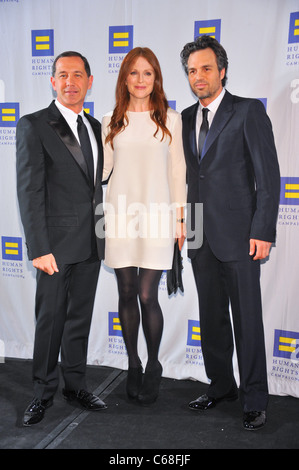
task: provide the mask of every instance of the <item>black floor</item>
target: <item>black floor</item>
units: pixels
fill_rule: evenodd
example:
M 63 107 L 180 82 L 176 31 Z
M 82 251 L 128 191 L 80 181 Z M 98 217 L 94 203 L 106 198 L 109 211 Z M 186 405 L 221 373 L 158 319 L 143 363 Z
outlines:
M 106 459 L 113 459 L 128 455 L 145 455 L 151 448 L 153 455 L 165 455 L 167 450 L 169 455 L 182 455 L 177 459 L 185 459 L 188 454 L 194 457 L 195 450 L 206 449 L 299 449 L 299 400 L 293 397 L 271 396 L 268 411 L 268 421 L 265 427 L 258 431 L 245 431 L 242 426 L 242 411 L 238 402 L 221 403 L 214 409 L 201 413 L 189 410 L 187 403 L 206 391 L 207 385 L 198 382 L 163 378 L 159 397 L 156 403 L 145 408 L 127 400 L 125 392 L 126 371 L 104 367 L 88 366 L 88 389 L 101 397 L 108 405 L 107 411 L 89 412 L 75 407 L 64 401 L 60 389 L 55 397 L 54 406 L 47 410 L 44 419 L 38 424 L 29 428 L 22 425 L 23 414 L 32 397 L 31 376 L 31 361 L 23 360 L 7 359 L 0 366 L 0 449 L 110 449 L 110 453 L 105 452 Z M 178 460 L 176 467 L 185 461 Z M 130 451 L 132 449 L 139 450 L 139 453 Z

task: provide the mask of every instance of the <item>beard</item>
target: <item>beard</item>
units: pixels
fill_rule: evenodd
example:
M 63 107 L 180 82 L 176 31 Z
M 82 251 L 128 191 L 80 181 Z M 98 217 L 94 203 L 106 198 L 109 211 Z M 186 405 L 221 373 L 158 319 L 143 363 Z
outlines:
M 196 81 L 191 87 L 193 92 L 200 100 L 211 99 L 212 102 L 220 93 L 222 89 L 222 85 L 221 81 L 216 80 L 215 82 L 208 83 L 204 81 Z M 202 89 L 198 88 L 199 87 L 197 86 L 201 84 L 206 86 Z
M 210 98 L 213 94 L 209 88 L 207 89 L 201 90 L 196 87 L 197 83 L 196 83 L 192 86 L 192 90 L 195 95 L 200 99 L 205 99 Z
M 211 93 L 205 92 L 206 93 L 202 92 L 201 92 L 197 90 L 193 90 L 196 95 L 199 99 L 206 99 L 211 97 L 212 96 Z

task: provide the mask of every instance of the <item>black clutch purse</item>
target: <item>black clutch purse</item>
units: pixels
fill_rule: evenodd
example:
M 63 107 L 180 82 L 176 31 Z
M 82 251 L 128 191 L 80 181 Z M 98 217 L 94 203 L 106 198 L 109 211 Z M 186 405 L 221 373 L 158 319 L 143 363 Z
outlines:
M 171 295 L 172 293 L 176 293 L 179 288 L 184 293 L 184 289 L 182 279 L 182 274 L 183 266 L 181 253 L 179 249 L 178 242 L 178 241 L 175 242 L 174 251 L 172 269 L 167 271 L 167 285 L 168 295 Z

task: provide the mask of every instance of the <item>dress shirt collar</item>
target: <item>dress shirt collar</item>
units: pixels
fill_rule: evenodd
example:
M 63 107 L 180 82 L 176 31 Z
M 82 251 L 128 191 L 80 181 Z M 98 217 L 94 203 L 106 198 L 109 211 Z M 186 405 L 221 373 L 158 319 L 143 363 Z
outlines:
M 55 102 L 56 105 L 66 120 L 69 124 L 73 124 L 76 123 L 78 114 L 63 105 L 56 99 Z M 81 115 L 83 119 L 84 117 L 83 108 L 79 114 L 80 115 Z
M 208 119 L 210 123 L 210 124 L 223 98 L 225 93 L 225 89 L 223 88 L 221 92 L 215 100 L 210 103 L 207 107 L 208 108 L 210 112 L 208 114 Z M 200 102 L 199 104 L 201 105 L 199 106 L 200 114 L 203 107 Z

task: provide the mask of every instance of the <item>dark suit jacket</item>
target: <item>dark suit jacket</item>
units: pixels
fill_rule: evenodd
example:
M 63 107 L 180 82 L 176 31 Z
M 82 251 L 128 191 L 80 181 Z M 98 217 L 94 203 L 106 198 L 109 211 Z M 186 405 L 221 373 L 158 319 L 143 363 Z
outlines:
M 101 124 L 91 116 L 86 115 L 93 129 L 98 145 L 98 160 L 96 184 L 94 189 L 88 177 L 86 164 L 79 144 L 67 123 L 53 101 L 49 107 L 21 118 L 17 126 L 17 188 L 21 217 L 24 228 L 29 259 L 33 259 L 46 254 L 53 253 L 58 263 L 70 264 L 89 259 L 97 244 L 99 259 L 103 259 L 104 253 L 104 240 L 95 237 L 95 205 L 102 203 L 102 190 L 101 181 L 103 162 L 103 158 L 101 138 Z
M 188 197 L 189 209 L 199 202 L 203 203 L 203 224 L 204 232 L 214 254 L 222 261 L 233 261 L 248 256 L 250 238 L 274 242 L 276 235 L 276 223 L 279 203 L 280 183 L 280 175 L 271 123 L 260 100 L 237 97 L 226 91 L 214 118 L 206 140 L 201 160 L 198 159 L 195 133 L 198 102 L 182 112 L 184 148 L 187 166 Z M 196 252 L 189 243 L 188 257 L 194 257 Z

